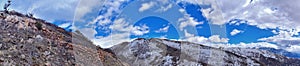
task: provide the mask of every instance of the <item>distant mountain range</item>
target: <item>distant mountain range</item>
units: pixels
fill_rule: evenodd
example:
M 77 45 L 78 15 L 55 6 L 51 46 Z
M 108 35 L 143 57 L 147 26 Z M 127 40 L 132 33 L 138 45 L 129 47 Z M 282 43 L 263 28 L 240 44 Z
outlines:
M 293 58 L 300 58 L 300 54 L 299 53 L 295 53 L 287 51 L 283 49 L 278 49 L 265 47 L 262 47 L 258 49 L 265 50 L 266 50 L 270 52 L 274 52 L 273 53 L 282 55 Z
M 275 54 L 265 50 L 256 49 L 234 48 L 216 48 L 194 43 L 182 41 L 175 41 L 164 39 L 148 39 L 141 38 L 134 40 L 131 42 L 125 42 L 121 44 L 112 47 L 111 49 L 121 61 L 128 63 L 131 63 L 128 65 L 133 66 L 145 65 L 162 66 L 180 66 L 184 65 L 191 66 L 199 65 L 210 66 L 210 65 L 217 66 L 233 66 L 231 65 L 243 66 L 290 66 L 288 65 L 298 66 L 300 62 L 300 60 L 299 59 L 289 58 L 281 55 Z
M 282 50 L 278 50 L 270 48 L 249 49 L 241 48 L 216 48 L 190 42 L 182 41 L 176 41 L 164 39 L 158 39 L 154 38 L 150 39 L 139 38 L 134 40 L 130 42 L 124 42 L 107 49 L 104 49 L 95 45 L 81 34 L 79 31 L 69 32 L 53 24 L 46 22 L 43 20 L 21 14 L 17 12 L 12 11 L 6 12 L 0 11 L 0 66 L 10 66 L 14 65 L 19 66 L 183 66 L 181 65 L 188 66 L 257 66 L 255 65 L 263 66 L 300 66 L 300 59 L 287 57 L 282 55 L 294 55 Z M 274 53 L 284 53 L 280 55 Z

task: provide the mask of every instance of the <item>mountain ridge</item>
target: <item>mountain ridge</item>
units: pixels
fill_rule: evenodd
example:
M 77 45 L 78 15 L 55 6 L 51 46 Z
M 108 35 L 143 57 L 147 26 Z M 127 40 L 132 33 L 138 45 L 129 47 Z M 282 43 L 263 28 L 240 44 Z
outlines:
M 264 50 L 255 49 L 235 48 L 216 48 L 199 44 L 189 42 L 185 41 L 178 41 L 163 39 L 158 39 L 156 38 L 148 39 L 139 38 L 130 42 L 125 42 L 112 47 L 111 50 L 116 53 L 117 57 L 121 59 L 123 61 L 129 63 L 133 63 L 135 64 L 130 64 L 131 66 L 140 65 L 149 65 L 147 64 L 154 65 L 164 65 L 162 66 L 169 65 L 173 66 L 182 65 L 197 65 L 204 66 L 217 65 L 221 66 L 228 65 L 242 65 L 240 66 L 255 65 L 267 66 L 274 65 L 299 65 L 300 61 L 299 59 L 290 58 L 280 55 L 275 54 Z M 159 63 L 152 63 L 154 62 L 161 62 Z

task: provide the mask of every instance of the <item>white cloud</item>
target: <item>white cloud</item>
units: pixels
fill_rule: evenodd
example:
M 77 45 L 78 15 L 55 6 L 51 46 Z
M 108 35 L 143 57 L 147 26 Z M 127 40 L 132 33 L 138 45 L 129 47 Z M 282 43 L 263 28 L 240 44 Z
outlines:
M 106 37 L 101 37 L 98 39 L 91 39 L 92 42 L 97 45 L 101 46 L 103 48 L 109 48 L 115 45 L 119 44 L 123 42 L 127 42 L 130 41 L 129 36 L 130 35 L 127 31 L 126 33 L 115 33 L 110 35 Z
M 218 35 L 213 35 L 208 38 L 206 38 L 202 36 L 197 36 L 193 34 L 188 33 L 185 29 L 184 34 L 185 38 L 181 40 L 186 40 L 186 41 L 198 43 L 206 44 L 210 44 L 223 43 L 221 44 L 226 43 L 228 43 L 229 39 L 227 38 L 223 38 Z
M 210 5 L 211 7 L 206 9 L 202 9 L 203 15 L 211 21 L 215 24 L 224 24 L 228 21 L 232 19 L 241 19 L 247 21 L 246 23 L 250 25 L 256 26 L 262 29 L 269 29 L 267 28 L 275 29 L 279 28 L 279 31 L 274 30 L 272 31 L 274 34 L 278 34 L 278 35 L 270 37 L 259 39 L 261 41 L 266 41 L 264 42 L 255 43 L 254 45 L 264 46 L 266 46 L 263 44 L 266 44 L 275 47 L 275 46 L 283 48 L 286 48 L 286 46 L 295 45 L 299 45 L 300 41 L 299 37 L 291 37 L 294 35 L 299 35 L 298 32 L 300 32 L 300 23 L 300 19 L 297 17 L 300 17 L 300 14 L 296 13 L 300 11 L 298 4 L 300 1 L 296 1 L 292 0 L 291 1 L 269 0 L 253 0 L 252 2 L 249 0 L 242 0 L 238 1 L 234 0 L 223 0 L 219 1 L 213 0 L 196 0 L 192 1 L 188 0 L 184 0 L 190 3 L 202 5 Z M 293 51 L 298 47 L 289 47 L 291 48 L 285 50 Z M 243 45 L 243 44 L 247 46 L 249 44 L 253 45 L 254 44 L 252 43 L 242 43 L 236 45 Z M 238 25 L 241 23 L 233 23 L 232 24 Z M 275 44 L 271 44 L 267 42 L 277 43 Z M 233 31 L 232 35 L 237 33 Z M 195 2 L 195 1 L 200 1 L 196 3 Z
M 114 32 L 127 32 L 131 30 L 132 29 L 133 29 L 131 25 L 127 22 L 126 22 L 124 18 L 118 18 L 120 19 L 116 19 L 113 23 L 113 25 L 110 25 L 109 28 Z M 126 28 L 126 29 L 125 30 L 125 28 Z
M 298 45 L 293 45 L 284 49 L 288 51 L 291 52 L 300 53 L 300 46 Z
M 292 45 L 299 45 L 300 43 L 300 38 L 293 37 L 287 38 L 281 38 L 274 36 L 276 37 L 271 37 L 259 39 L 259 40 L 269 42 L 274 42 L 278 44 L 283 46 Z
M 178 21 L 180 23 L 179 28 L 181 31 L 186 27 L 189 26 L 196 27 L 196 25 L 204 24 L 202 23 L 204 22 L 198 22 L 192 17 L 189 16 L 191 15 L 185 14 L 183 18 L 179 18 Z
M 168 39 L 167 36 L 168 35 L 164 35 L 159 37 L 161 39 Z
M 300 29 L 300 19 L 297 17 L 300 17 L 300 14 L 296 13 L 300 11 L 298 4 L 300 1 L 295 1 L 291 0 L 287 1 L 275 0 L 242 0 L 238 1 L 234 0 L 223 0 L 219 1 L 213 0 L 182 0 L 193 4 L 204 5 L 208 5 L 211 7 L 209 8 L 201 9 L 203 13 L 203 15 L 207 18 L 214 24 L 220 25 L 225 23 L 232 19 L 241 19 L 246 20 L 249 25 L 253 25 L 257 26 L 262 29 L 271 28 L 275 29 L 277 28 L 285 30 L 292 29 Z
M 183 40 L 191 42 L 199 43 L 203 43 L 203 44 L 208 42 L 209 39 L 201 36 L 196 36 L 193 34 L 188 33 L 185 29 L 184 34 L 185 38 L 181 40 Z
M 69 27 L 67 26 L 71 26 L 71 23 L 66 23 L 59 25 L 59 27 L 64 28 Z
M 177 0 L 177 3 L 182 2 L 186 2 L 194 4 L 199 4 L 197 3 L 201 2 L 201 0 Z
M 168 6 L 162 6 L 156 11 L 163 12 L 164 12 L 170 9 L 170 7 L 171 9 L 173 5 L 171 4 L 166 5 Z
M 198 5 L 200 6 L 201 5 L 206 5 L 210 6 L 210 8 L 206 8 L 202 9 L 201 10 L 203 14 L 202 15 L 206 17 L 212 24 L 218 25 L 222 25 L 226 23 L 228 21 L 222 16 L 224 16 L 222 12 L 223 11 L 219 9 L 223 7 L 221 7 L 219 6 L 222 4 L 216 3 L 221 1 L 211 0 L 178 0 L 177 3 L 180 2 L 185 2 Z M 239 1 L 227 1 L 230 2 L 241 2 Z
M 246 43 L 232 44 L 204 44 L 206 45 L 216 47 L 231 48 L 235 47 L 242 48 L 256 48 L 265 47 L 277 49 L 280 49 L 280 47 L 274 44 L 273 44 L 266 42 L 258 42 L 256 43 Z
M 208 43 L 208 38 L 206 38 L 202 36 L 194 36 L 196 37 L 191 37 L 184 39 L 190 42 L 200 43 L 204 44 Z
M 215 10 L 212 8 L 208 8 L 210 9 L 201 9 L 202 13 L 203 11 L 203 16 L 204 16 L 213 24 L 218 25 L 222 25 L 226 23 L 226 20 L 224 18 L 224 16 L 223 16 L 221 11 L 219 10 Z
M 180 8 L 179 11 L 179 12 L 184 13 L 185 13 L 185 9 Z
M 144 35 L 145 34 L 150 32 L 148 31 L 150 31 L 148 26 L 144 24 L 145 25 L 139 26 L 134 26 L 134 27 L 131 32 L 133 35 L 137 35 L 138 36 Z
M 105 3 L 101 3 L 107 7 L 103 7 L 99 10 L 105 11 L 107 12 L 101 15 L 97 15 L 97 17 L 89 22 L 88 21 L 88 25 L 93 25 L 97 23 L 99 24 L 96 26 L 101 26 L 106 25 L 112 22 L 111 19 L 113 16 L 114 12 L 119 13 L 121 13 L 121 10 L 119 9 L 121 5 L 121 3 L 125 2 L 127 1 L 119 0 L 117 0 L 113 1 L 105 1 Z
M 196 43 L 205 45 L 214 47 L 219 48 L 217 47 L 230 48 L 234 47 L 245 48 L 255 48 L 266 47 L 278 49 L 286 49 L 284 48 L 283 48 L 275 44 L 273 44 L 266 42 L 249 43 L 244 43 L 242 42 L 238 44 L 225 44 L 223 43 L 227 43 L 229 39 L 227 38 L 221 38 L 217 35 L 210 36 L 209 38 L 206 38 L 202 36 L 196 36 L 193 34 L 191 34 L 186 31 L 185 32 L 185 37 L 184 39 L 180 39 L 182 40 Z
M 72 20 L 73 18 L 77 3 L 80 1 L 76 0 L 41 0 L 43 1 L 28 0 L 24 1 L 20 0 L 12 0 L 12 5 L 10 7 L 11 10 L 15 10 L 22 13 L 26 14 L 29 13 L 33 13 L 35 17 L 41 18 L 47 20 L 45 21 L 62 20 Z
M 86 14 L 93 12 L 97 12 L 97 8 L 98 10 L 101 6 L 102 4 L 103 6 L 103 1 L 99 0 L 87 0 L 89 1 L 80 0 L 80 1 L 77 6 L 75 11 L 74 20 L 77 21 L 83 21 L 81 20 L 87 21 L 82 18 L 85 16 L 86 16 Z
M 94 35 L 98 33 L 97 32 L 95 29 L 91 28 L 82 28 L 78 30 L 83 34 L 83 35 L 89 39 L 91 39 L 95 38 Z
M 272 30 L 273 35 L 274 34 L 278 34 L 279 33 L 275 30 Z
M 278 44 L 282 46 L 293 45 L 299 45 L 300 43 L 300 38 L 298 37 L 291 37 L 294 35 L 298 35 L 298 33 L 294 33 L 299 31 L 289 32 L 294 30 L 283 31 L 285 30 L 281 30 L 277 33 L 279 34 L 271 37 L 263 38 L 259 39 L 260 41 L 273 42 Z
M 208 37 L 209 41 L 219 43 L 226 43 L 230 40 L 227 38 L 222 38 L 218 35 L 213 35 L 209 37 L 209 39 Z
M 287 30 L 292 29 L 300 29 L 300 25 L 298 17 L 300 17 L 300 14 L 295 14 L 300 11 L 298 4 L 300 1 L 284 1 L 264 0 L 260 0 L 251 3 L 247 6 L 245 7 L 241 7 L 239 6 L 243 4 L 239 4 L 242 2 L 231 2 L 219 1 L 224 5 L 221 5 L 223 14 L 225 14 L 225 18 L 226 20 L 233 19 L 243 19 L 249 21 L 248 23 L 251 25 L 255 25 L 262 29 L 271 28 L 275 29 L 276 28 Z M 244 14 L 239 14 L 244 12 L 248 12 Z M 230 7 L 233 6 L 235 7 Z M 259 6 L 261 7 L 256 7 Z
M 107 29 L 111 30 L 111 33 L 107 36 L 97 36 L 93 38 L 89 39 L 94 42 L 93 43 L 102 47 L 103 48 L 108 48 L 114 45 L 118 44 L 122 42 L 128 41 L 130 40 L 129 37 L 130 34 L 132 29 L 133 29 L 133 25 L 131 25 L 127 22 L 126 22 L 124 18 L 117 18 L 113 21 L 109 20 L 112 18 L 113 18 L 114 14 L 119 13 L 121 13 L 120 7 L 123 2 L 127 2 L 127 0 L 117 0 L 113 1 L 100 1 L 101 3 L 96 5 L 90 4 L 91 5 L 86 5 L 82 4 L 83 6 L 77 9 L 91 9 L 90 7 L 96 8 L 99 6 L 101 6 L 101 9 L 99 10 L 103 10 L 106 12 L 101 15 L 96 14 L 94 14 L 98 16 L 96 17 L 92 20 L 87 20 L 88 24 L 84 26 L 90 26 L 88 27 L 94 26 L 98 27 L 99 26 L 103 26 L 107 27 Z M 78 14 L 77 15 L 75 18 L 78 19 L 84 17 L 86 13 L 87 14 L 91 12 L 85 10 L 81 11 L 77 11 L 82 13 Z M 106 7 L 102 7 L 103 4 Z M 94 11 L 98 13 L 98 10 Z M 90 35 L 94 35 L 96 34 L 92 34 Z M 110 24 L 111 22 L 111 25 L 107 25 Z M 88 2 L 85 3 L 88 4 Z M 97 23 L 99 24 L 96 24 Z
M 202 36 L 196 36 L 187 32 L 186 30 L 185 33 L 185 37 L 187 38 L 181 40 L 192 42 L 201 44 L 209 46 L 215 47 L 219 48 L 217 47 L 230 48 L 234 47 L 245 48 L 253 48 L 266 47 L 278 49 L 282 49 L 281 47 L 275 44 L 273 44 L 266 42 L 249 43 L 244 43 L 242 42 L 238 44 L 224 44 L 225 41 L 225 43 L 228 42 L 229 39 L 225 38 L 221 38 L 217 35 L 214 35 L 208 38 L 206 38 Z
M 125 42 L 130 41 L 130 38 L 129 38 L 131 30 L 133 29 L 133 25 L 127 24 L 129 23 L 125 21 L 124 18 L 119 18 L 115 20 L 111 26 L 110 24 L 109 28 L 112 30 L 112 34 L 111 32 L 110 35 L 105 37 L 101 36 L 97 36 L 97 38 L 90 39 L 92 40 L 94 44 L 101 46 L 103 48 L 108 48 L 113 46 L 114 45 L 120 44 L 121 42 Z
M 155 3 L 153 2 L 148 2 L 150 3 L 145 3 L 141 4 L 141 7 L 139 8 L 139 12 L 143 12 L 144 11 L 151 8 L 151 7 L 155 5 Z
M 160 29 L 155 31 L 157 33 L 164 33 L 168 31 L 170 26 L 168 24 L 168 26 L 161 28 Z
M 233 36 L 239 33 L 243 32 L 243 31 L 235 29 L 231 32 L 230 31 L 231 36 Z
M 246 0 L 244 4 L 243 3 L 242 7 L 246 7 L 250 4 L 251 0 Z

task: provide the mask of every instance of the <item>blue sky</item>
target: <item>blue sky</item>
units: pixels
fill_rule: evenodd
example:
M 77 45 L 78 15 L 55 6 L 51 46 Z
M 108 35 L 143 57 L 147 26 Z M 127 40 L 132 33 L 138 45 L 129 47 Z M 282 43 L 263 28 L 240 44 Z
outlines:
M 179 36 L 175 27 L 168 22 L 168 21 L 158 17 L 152 16 L 148 16 L 150 17 L 146 17 L 135 23 L 134 26 L 139 26 L 146 25 L 150 28 L 146 29 L 150 31 L 146 34 L 138 36 L 134 35 L 131 35 L 130 38 L 159 38 L 163 37 L 161 38 L 175 39 L 179 39 Z
M 116 1 L 112 0 L 103 1 L 97 0 L 84 1 L 78 0 L 45 0 L 41 1 L 29 0 L 27 1 L 13 1 L 11 9 L 24 13 L 34 13 L 34 17 L 40 18 L 64 28 L 69 29 L 80 30 L 88 38 L 96 44 L 106 48 L 125 41 L 129 41 L 135 38 L 163 38 L 187 41 L 206 44 L 227 44 L 238 45 L 247 44 L 247 46 L 259 46 L 277 48 L 293 52 L 300 52 L 300 43 L 299 32 L 300 34 L 299 19 L 300 15 L 296 14 L 300 9 L 300 8 L 290 7 L 298 4 L 288 1 L 250 1 L 246 0 L 240 1 L 217 1 L 201 0 L 188 0 L 180 1 L 172 0 L 150 1 L 146 1 L 120 0 Z M 3 5 L 5 1 L 1 1 L 1 6 Z M 256 6 L 262 6 L 260 7 L 254 7 Z M 270 4 L 263 4 L 268 3 Z

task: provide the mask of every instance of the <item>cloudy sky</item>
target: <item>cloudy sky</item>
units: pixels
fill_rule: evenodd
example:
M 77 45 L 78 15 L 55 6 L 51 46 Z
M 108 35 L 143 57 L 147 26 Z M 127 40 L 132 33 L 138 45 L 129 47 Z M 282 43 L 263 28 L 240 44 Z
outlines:
M 64 28 L 80 30 L 83 34 L 97 45 L 107 48 L 125 41 L 129 41 L 135 38 L 163 38 L 175 40 L 189 41 L 192 42 L 210 45 L 229 46 L 235 47 L 239 46 L 256 47 L 268 47 L 282 49 L 293 52 L 300 52 L 300 39 L 299 35 L 300 31 L 300 13 L 296 13 L 300 11 L 300 1 L 292 0 L 222 0 L 218 1 L 212 0 L 165 0 L 153 1 L 141 0 L 137 1 L 127 0 L 44 0 L 40 1 L 32 0 L 13 0 L 12 5 L 10 8 L 19 12 L 26 13 L 33 13 L 35 17 L 40 18 Z M 5 1 L 1 0 L 1 7 L 4 5 Z

